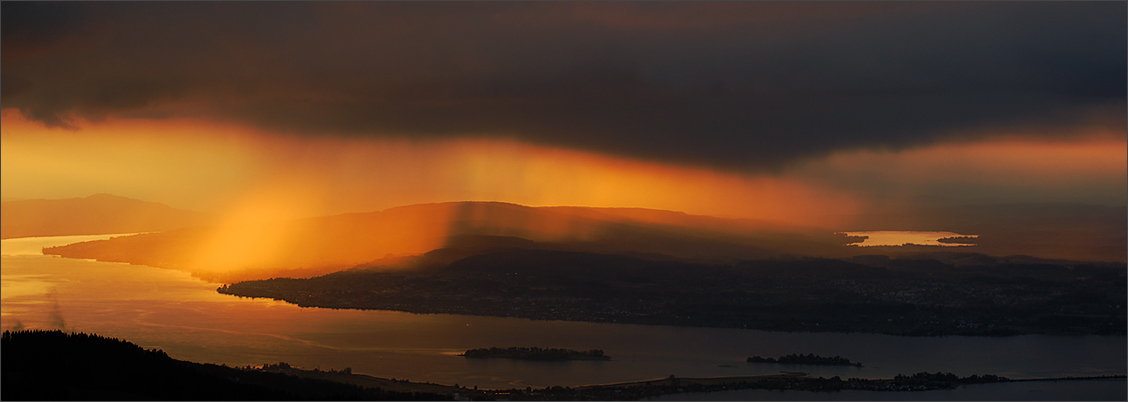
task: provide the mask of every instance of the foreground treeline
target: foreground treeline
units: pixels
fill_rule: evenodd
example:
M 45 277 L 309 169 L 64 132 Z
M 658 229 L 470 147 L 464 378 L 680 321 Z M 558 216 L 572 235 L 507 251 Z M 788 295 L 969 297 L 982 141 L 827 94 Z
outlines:
M 29 331 L 5 331 L 2 336 L 3 363 L 0 399 L 7 400 L 440 400 L 449 398 L 436 394 L 389 391 L 327 381 L 300 378 L 284 374 L 244 370 L 222 366 L 189 362 L 173 359 L 159 349 L 147 350 L 127 341 L 88 334 L 33 330 Z

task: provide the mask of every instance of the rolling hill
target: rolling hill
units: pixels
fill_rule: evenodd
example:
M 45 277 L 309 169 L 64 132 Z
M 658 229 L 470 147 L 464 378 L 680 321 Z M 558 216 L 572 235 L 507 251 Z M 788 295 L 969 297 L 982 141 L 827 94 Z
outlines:
M 830 256 L 841 254 L 847 237 L 824 231 L 805 231 L 783 232 L 775 228 L 761 229 L 750 222 L 691 216 L 663 211 L 653 211 L 652 215 L 677 217 L 680 221 L 672 223 L 642 221 L 618 210 L 587 208 L 537 208 L 497 202 L 457 202 L 399 207 L 377 212 L 348 214 L 232 227 L 195 227 L 49 248 L 46 253 L 75 258 L 90 258 L 188 270 L 203 278 L 225 281 L 287 276 L 313 276 L 375 261 L 384 261 L 383 266 L 394 269 L 399 258 L 421 254 L 478 236 L 520 239 L 554 249 L 618 254 L 653 255 L 692 260 L 723 261 L 780 256 L 791 254 Z
M 959 250 L 939 246 L 849 247 L 845 245 L 858 240 L 824 228 L 788 227 L 762 222 L 691 215 L 678 212 L 633 208 L 533 207 L 497 202 L 454 202 L 403 206 L 380 211 L 228 226 L 194 227 L 63 246 L 46 250 L 50 254 L 182 269 L 206 279 L 225 282 L 276 277 L 310 277 L 365 264 L 395 271 L 414 265 L 412 258 L 438 249 L 466 250 L 468 242 L 485 242 L 468 249 L 483 250 L 498 246 L 619 255 L 697 263 L 731 264 L 742 260 L 805 257 L 842 259 L 865 255 L 903 256 L 973 252 L 998 257 L 1104 262 L 1125 261 L 1125 208 L 1047 204 L 1020 206 L 977 206 L 924 210 L 911 215 L 886 214 L 858 217 L 855 229 L 950 230 L 979 235 L 975 248 Z
M 129 233 L 162 231 L 203 224 L 208 217 L 203 213 L 175 209 L 166 205 L 106 194 L 97 194 L 82 198 L 58 199 L 38 199 L 7 201 L 0 203 L 2 218 L 0 222 L 0 237 L 5 239 L 22 237 Z

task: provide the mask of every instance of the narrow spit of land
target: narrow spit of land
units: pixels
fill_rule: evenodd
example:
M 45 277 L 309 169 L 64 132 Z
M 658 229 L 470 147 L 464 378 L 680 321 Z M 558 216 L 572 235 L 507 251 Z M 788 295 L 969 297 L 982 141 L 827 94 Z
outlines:
M 801 354 L 790 354 L 776 358 L 756 356 L 748 357 L 745 362 L 754 363 L 771 363 L 786 364 L 809 365 L 849 366 L 863 367 L 861 363 L 849 361 L 851 360 L 839 356 L 829 357 L 825 357 L 812 354 L 803 355 Z
M 504 348 L 490 347 L 492 348 L 471 349 L 460 355 L 469 358 L 501 358 L 525 360 L 559 361 L 576 360 L 610 360 L 611 358 L 605 355 L 602 350 L 596 349 L 585 351 L 578 351 L 569 349 L 551 348 L 527 347 L 514 347 Z
M 417 395 L 446 395 L 449 399 L 470 400 L 518 400 L 541 401 L 570 400 L 637 400 L 664 395 L 694 392 L 713 392 L 744 389 L 757 389 L 820 392 L 835 392 L 843 390 L 856 390 L 890 392 L 911 392 L 950 389 L 963 385 L 1010 382 L 1124 379 L 1125 375 L 1022 379 L 1016 380 L 994 375 L 975 375 L 960 377 L 950 373 L 932 373 L 922 372 L 911 375 L 900 375 L 887 379 L 830 378 L 810 377 L 805 372 L 783 372 L 774 374 L 726 377 L 669 377 L 637 381 L 577 386 L 552 386 L 540 388 L 480 389 L 474 386 L 447 385 L 382 378 L 352 373 L 347 370 L 306 370 L 280 363 L 243 370 L 283 373 L 302 379 L 326 380 L 365 387 Z
M 548 387 L 540 389 L 520 389 L 476 391 L 461 394 L 471 399 L 540 400 L 637 400 L 665 395 L 692 392 L 713 392 L 744 389 L 757 389 L 820 392 L 833 392 L 845 390 L 896 392 L 909 392 L 950 389 L 963 385 L 1020 381 L 1046 381 L 1124 379 L 1126 375 L 1048 378 L 1013 380 L 999 376 L 991 375 L 960 377 L 950 373 L 917 373 L 909 376 L 898 375 L 890 379 L 842 379 L 837 376 L 828 379 L 820 377 L 812 378 L 801 372 L 785 372 L 776 374 L 736 377 L 685 378 L 672 376 L 665 378 L 632 382 L 571 387 Z

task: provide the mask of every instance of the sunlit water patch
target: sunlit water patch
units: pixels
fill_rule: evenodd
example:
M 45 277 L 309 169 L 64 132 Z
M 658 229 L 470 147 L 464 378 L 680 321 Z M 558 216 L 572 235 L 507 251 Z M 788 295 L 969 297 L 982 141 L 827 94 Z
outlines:
M 123 234 L 81 235 L 39 237 L 30 237 L 7 239 L 0 242 L 0 255 L 7 256 L 43 256 L 42 249 L 48 247 L 90 241 L 110 239 L 110 238 L 135 235 L 140 233 L 127 233 Z
M 862 247 L 881 246 L 900 246 L 909 245 L 932 246 L 961 247 L 974 246 L 976 244 L 959 242 L 940 242 L 944 239 L 961 240 L 976 239 L 979 235 L 968 235 L 951 232 L 929 231 L 860 231 L 858 232 L 838 232 L 850 237 L 861 237 L 865 239 L 860 243 L 851 243 L 850 245 Z

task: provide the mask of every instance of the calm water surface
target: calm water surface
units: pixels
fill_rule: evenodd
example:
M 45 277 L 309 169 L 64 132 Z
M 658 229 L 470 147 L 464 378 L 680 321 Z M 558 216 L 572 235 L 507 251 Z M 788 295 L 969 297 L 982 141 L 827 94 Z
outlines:
M 887 378 L 900 373 L 944 371 L 960 375 L 994 374 L 1017 378 L 1122 374 L 1126 372 L 1126 338 L 1113 336 L 1021 336 L 1001 338 L 957 337 L 903 337 L 868 334 L 788 333 L 741 330 L 585 323 L 437 314 L 303 308 L 282 302 L 226 296 L 214 291 L 220 284 L 204 282 L 180 271 L 125 264 L 42 256 L 41 247 L 107 237 L 61 237 L 2 240 L 2 328 L 61 328 L 126 339 L 147 348 L 160 348 L 176 359 L 232 365 L 258 365 L 283 361 L 300 367 L 328 369 L 351 367 L 353 371 L 383 377 L 494 388 L 604 383 L 666 377 L 732 376 L 773 373 L 783 370 L 808 372 L 815 376 Z M 466 359 L 455 355 L 467 349 L 494 346 L 533 346 L 604 350 L 613 361 L 534 362 L 499 359 Z M 751 364 L 743 361 L 750 355 L 776 356 L 791 353 L 813 353 L 826 356 L 838 355 L 864 363 L 865 367 L 827 367 Z
M 909 244 L 927 246 L 964 247 L 976 245 L 969 243 L 942 243 L 938 241 L 939 239 L 956 237 L 978 238 L 978 235 L 967 235 L 950 232 L 928 231 L 861 231 L 859 232 L 842 232 L 840 233 L 853 237 L 867 237 L 860 243 L 853 243 L 852 245 L 860 247 L 883 246 L 900 246 Z

